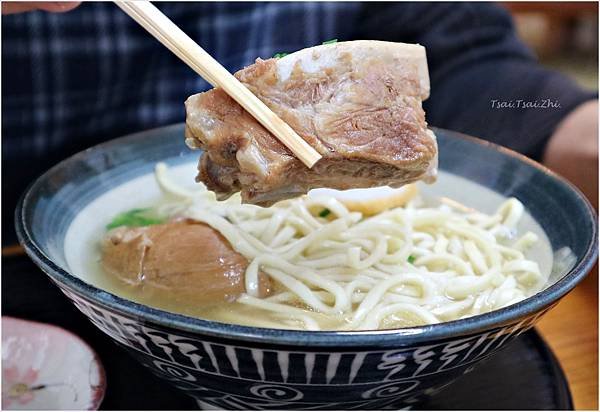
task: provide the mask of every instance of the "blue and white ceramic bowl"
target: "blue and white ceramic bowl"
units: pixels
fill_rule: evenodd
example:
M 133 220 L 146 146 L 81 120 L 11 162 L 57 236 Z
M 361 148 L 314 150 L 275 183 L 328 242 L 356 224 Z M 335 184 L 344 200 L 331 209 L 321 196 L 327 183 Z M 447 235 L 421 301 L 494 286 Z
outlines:
M 165 161 L 172 165 L 196 161 L 199 153 L 188 151 L 183 142 L 183 125 L 176 125 L 130 136 L 97 146 L 69 158 L 47 172 L 32 185 L 22 199 L 17 211 L 16 224 L 20 240 L 33 260 L 93 323 L 129 351 L 153 372 L 198 400 L 199 406 L 229 409 L 375 409 L 406 406 L 438 391 L 475 367 L 479 361 L 493 354 L 529 328 L 579 282 L 591 268 L 597 257 L 597 217 L 589 204 L 573 186 L 536 163 L 506 149 L 452 132 L 437 130 L 441 170 L 469 179 L 502 195 L 518 197 L 546 233 L 555 252 L 568 246 L 575 257 L 570 268 L 554 263 L 550 284 L 545 290 L 517 304 L 486 314 L 446 323 L 395 330 L 351 332 L 305 332 L 247 327 L 208 321 L 162 311 L 115 296 L 84 281 L 80 273 L 71 273 L 65 257 L 65 236 L 71 222 L 86 205 L 109 190 L 133 178 L 151 172 L 156 162 Z M 463 193 L 463 200 L 469 203 L 469 193 Z

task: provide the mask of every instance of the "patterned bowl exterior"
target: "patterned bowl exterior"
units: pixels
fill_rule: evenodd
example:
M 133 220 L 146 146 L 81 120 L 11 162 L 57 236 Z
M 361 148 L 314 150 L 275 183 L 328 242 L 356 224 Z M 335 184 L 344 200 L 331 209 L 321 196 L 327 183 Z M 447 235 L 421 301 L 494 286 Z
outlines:
M 329 349 L 257 345 L 250 342 L 234 342 L 186 333 L 144 321 L 89 302 L 85 297 L 77 294 L 63 285 L 59 285 L 80 311 L 86 315 L 97 327 L 128 349 L 133 356 L 156 375 L 198 400 L 199 405 L 206 408 L 255 410 L 262 409 L 380 409 L 405 407 L 419 401 L 422 397 L 434 394 L 473 369 L 478 362 L 496 352 L 516 337 L 530 328 L 547 309 L 507 326 L 500 327 L 458 338 L 441 340 L 420 345 L 402 345 L 400 341 L 396 347 L 383 350 L 359 348 Z
M 496 352 L 530 327 L 585 276 L 597 258 L 597 219 L 594 211 L 577 190 L 539 165 L 505 149 L 448 131 L 436 130 L 441 155 L 441 169 L 473 180 L 507 196 L 517 196 L 546 231 L 554 251 L 568 245 L 578 260 L 568 273 L 563 273 L 545 290 L 522 302 L 494 312 L 457 321 L 391 331 L 357 332 L 311 332 L 265 329 L 223 324 L 169 313 L 125 300 L 88 284 L 68 273 L 63 250 L 66 230 L 76 214 L 90 201 L 107 190 L 134 177 L 151 171 L 155 162 L 169 158 L 171 164 L 191 159 L 182 142 L 183 126 L 176 125 L 127 137 L 92 148 L 60 163 L 35 182 L 23 198 L 17 210 L 16 223 L 19 237 L 29 255 L 95 325 L 124 347 L 155 374 L 197 399 L 200 407 L 226 409 L 379 409 L 404 407 L 435 393 L 474 368 L 478 362 Z

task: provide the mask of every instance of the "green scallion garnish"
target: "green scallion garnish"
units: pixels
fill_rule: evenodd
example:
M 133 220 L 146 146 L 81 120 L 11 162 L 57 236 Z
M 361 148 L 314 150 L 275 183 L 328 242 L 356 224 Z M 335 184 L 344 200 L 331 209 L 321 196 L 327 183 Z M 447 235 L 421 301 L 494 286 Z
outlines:
M 326 208 L 322 210 L 319 214 L 320 217 L 324 218 L 328 216 L 331 212 L 329 209 Z
M 281 58 L 286 56 L 290 53 L 281 52 L 283 53 L 275 53 L 273 56 L 273 58 Z M 323 42 L 322 45 L 324 45 L 333 44 L 338 42 L 338 39 L 333 39 Z
M 156 216 L 152 213 L 151 209 L 147 208 L 142 209 L 138 208 L 117 215 L 106 227 L 109 230 L 122 226 L 133 227 L 141 227 L 164 223 L 167 219 Z
M 416 259 L 413 255 L 409 255 L 407 259 L 408 263 L 412 264 L 414 263 Z

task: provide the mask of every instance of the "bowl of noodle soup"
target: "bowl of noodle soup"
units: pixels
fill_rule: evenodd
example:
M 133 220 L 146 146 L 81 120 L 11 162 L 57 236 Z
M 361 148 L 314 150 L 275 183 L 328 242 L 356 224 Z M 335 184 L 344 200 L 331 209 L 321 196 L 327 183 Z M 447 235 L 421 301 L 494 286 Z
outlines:
M 597 218 L 590 205 L 572 185 L 529 159 L 501 147 L 449 131 L 436 129 L 440 154 L 440 175 L 435 185 L 422 185 L 400 206 L 372 214 L 359 212 L 327 191 L 315 191 L 304 197 L 281 202 L 268 209 L 242 203 L 235 197 L 218 202 L 212 193 L 193 183 L 198 153 L 188 151 L 183 142 L 183 125 L 175 125 L 121 138 L 95 147 L 63 161 L 38 179 L 23 196 L 16 215 L 17 234 L 31 258 L 92 322 L 156 374 L 198 400 L 199 406 L 229 409 L 376 409 L 405 406 L 436 393 L 526 330 L 588 274 L 597 256 Z M 248 261 L 241 294 L 225 305 L 195 305 L 121 287 L 108 280 L 101 270 L 98 245 L 111 218 L 121 211 L 150 206 L 163 215 L 191 220 L 212 227 Z M 272 286 L 269 296 L 260 296 L 260 276 L 268 277 Z

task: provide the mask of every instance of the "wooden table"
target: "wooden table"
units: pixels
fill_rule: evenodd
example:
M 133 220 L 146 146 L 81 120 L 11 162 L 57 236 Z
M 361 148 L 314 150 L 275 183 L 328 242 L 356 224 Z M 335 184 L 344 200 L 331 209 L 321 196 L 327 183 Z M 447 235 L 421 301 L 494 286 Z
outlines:
M 598 410 L 598 265 L 596 265 L 591 274 L 556 306 L 542 318 L 537 327 L 559 360 L 568 380 L 576 409 Z

